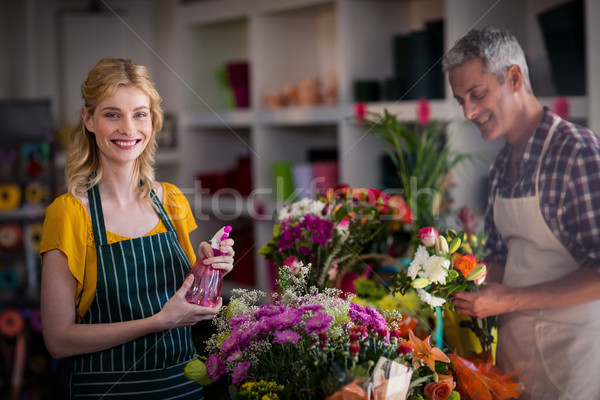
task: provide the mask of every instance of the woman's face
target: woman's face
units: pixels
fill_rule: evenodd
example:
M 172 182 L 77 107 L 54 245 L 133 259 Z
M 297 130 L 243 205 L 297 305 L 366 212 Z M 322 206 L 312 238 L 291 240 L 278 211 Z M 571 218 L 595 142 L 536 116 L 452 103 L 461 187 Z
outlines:
M 100 152 L 100 156 L 103 163 L 112 163 L 117 165 L 125 163 L 134 162 L 146 147 L 152 135 L 152 117 L 149 97 L 142 91 L 134 87 L 127 86 L 118 88 L 113 94 L 99 103 L 93 115 L 89 115 L 85 109 L 82 112 L 83 120 L 87 129 L 95 134 L 96 142 Z

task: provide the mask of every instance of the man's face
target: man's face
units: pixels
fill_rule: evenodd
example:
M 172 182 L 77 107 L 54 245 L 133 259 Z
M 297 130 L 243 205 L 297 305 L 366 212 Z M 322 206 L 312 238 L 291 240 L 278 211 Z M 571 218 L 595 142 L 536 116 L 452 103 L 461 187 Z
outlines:
M 514 107 L 516 96 L 514 92 L 509 89 L 509 85 L 499 83 L 495 75 L 485 73 L 483 63 L 480 58 L 473 58 L 449 73 L 449 80 L 454 96 L 462 107 L 465 117 L 477 125 L 484 140 L 489 141 L 502 137 L 510 141 L 508 137 L 510 135 L 514 112 L 509 111 Z

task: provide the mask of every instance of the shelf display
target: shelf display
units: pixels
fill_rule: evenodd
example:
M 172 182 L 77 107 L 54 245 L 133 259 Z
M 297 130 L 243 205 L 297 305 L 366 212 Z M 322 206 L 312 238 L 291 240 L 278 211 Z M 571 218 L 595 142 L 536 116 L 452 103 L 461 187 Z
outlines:
M 0 369 L 0 381 L 10 383 L 0 386 L 0 398 L 20 398 L 35 387 L 54 385 L 50 393 L 60 396 L 60 385 L 56 386 L 56 374 L 60 368 L 58 359 L 51 361 L 41 335 L 41 328 L 39 287 L 41 264 L 38 252 L 45 209 L 55 193 L 50 102 L 45 100 L 25 101 L 0 101 L 0 117 L 3 121 L 0 131 L 0 343 L 0 358 L 7 368 Z
M 457 148 L 491 157 L 499 148 L 499 143 L 481 143 L 469 139 L 474 134 L 464 120 L 461 110 L 447 89 L 447 82 L 441 71 L 441 54 L 470 27 L 498 24 L 514 25 L 515 33 L 536 58 L 543 43 L 536 16 L 564 0 L 551 1 L 533 0 L 495 4 L 474 0 L 389 0 L 356 1 L 342 0 L 324 0 L 252 1 L 225 0 L 218 2 L 193 2 L 178 5 L 176 21 L 182 44 L 178 58 L 185 73 L 182 78 L 190 87 L 189 95 L 179 97 L 182 114 L 180 150 L 183 155 L 177 178 L 182 187 L 191 187 L 198 174 L 210 173 L 215 155 L 198 157 L 210 139 L 218 134 L 224 148 L 232 145 L 250 158 L 254 207 L 257 203 L 270 215 L 282 201 L 274 185 L 274 170 L 288 163 L 291 170 L 278 173 L 287 176 L 308 177 L 306 153 L 310 147 L 325 146 L 337 149 L 337 181 L 356 187 L 381 185 L 381 161 L 386 149 L 352 121 L 355 100 L 385 98 L 386 102 L 370 102 L 365 105 L 367 112 L 387 109 L 404 121 L 414 121 L 417 98 L 426 97 L 431 106 L 431 118 L 450 122 L 448 134 Z M 227 64 L 242 59 L 249 64 L 248 84 L 250 88 L 249 108 L 232 109 L 220 85 L 219 74 Z M 451 191 L 457 205 L 465 204 L 477 210 L 480 206 L 480 191 L 472 182 L 482 182 L 488 166 L 484 162 L 457 172 Z M 427 41 L 428 49 L 419 62 L 420 67 L 401 61 L 401 38 Z M 264 243 L 270 235 L 273 221 L 256 221 L 254 231 L 256 243 Z M 268 274 L 259 272 L 269 268 L 256 256 L 258 288 L 269 290 Z M 588 118 L 587 98 L 571 98 L 575 115 Z M 335 101 L 319 102 L 319 85 L 335 89 Z M 219 152 L 220 164 L 235 165 L 235 151 L 228 155 Z M 299 87 L 305 88 L 307 101 L 300 101 Z M 555 98 L 542 98 L 542 103 L 551 105 Z M 408 80 L 400 87 L 397 81 L 403 76 Z

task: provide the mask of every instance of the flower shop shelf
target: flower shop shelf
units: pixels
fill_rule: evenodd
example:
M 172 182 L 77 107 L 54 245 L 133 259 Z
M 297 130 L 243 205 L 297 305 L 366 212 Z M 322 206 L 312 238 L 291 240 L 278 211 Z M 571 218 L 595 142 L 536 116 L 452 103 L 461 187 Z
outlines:
M 234 110 L 217 110 L 190 114 L 188 123 L 191 129 L 202 128 L 216 128 L 220 127 L 225 128 L 248 128 L 255 122 L 255 113 L 253 110 L 245 109 L 236 109 Z
M 401 120 L 412 121 L 416 120 L 416 111 L 418 107 L 418 100 L 404 100 L 406 101 L 384 102 L 372 102 L 366 103 L 366 112 L 373 112 L 382 115 L 386 109 L 392 114 L 396 115 Z M 459 105 L 453 104 L 451 100 L 431 100 L 427 102 L 430 110 L 430 119 L 433 119 L 443 121 L 450 119 L 456 116 L 456 110 Z
M 352 111 L 350 107 L 335 106 L 335 107 L 318 106 L 314 107 L 296 107 L 271 111 L 260 111 L 258 114 L 258 122 L 264 125 L 276 125 L 280 126 L 291 125 L 330 125 L 337 124 L 342 118 L 352 116 Z

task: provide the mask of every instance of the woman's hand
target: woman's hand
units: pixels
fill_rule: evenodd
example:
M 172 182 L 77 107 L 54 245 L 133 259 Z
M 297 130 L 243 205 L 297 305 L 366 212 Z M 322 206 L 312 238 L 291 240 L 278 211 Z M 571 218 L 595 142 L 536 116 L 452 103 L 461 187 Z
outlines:
M 171 329 L 195 325 L 198 321 L 213 319 L 222 307 L 222 297 L 214 307 L 205 307 L 195 304 L 189 303 L 185 298 L 186 293 L 191 287 L 194 281 L 194 275 L 188 275 L 179 290 L 169 299 L 160 312 L 155 315 L 163 330 Z
M 234 240 L 230 238 L 228 238 L 220 242 L 220 248 L 221 256 L 214 256 L 214 252 L 209 243 L 205 242 L 201 242 L 198 249 L 198 259 L 202 259 L 205 258 L 204 263 L 206 265 L 211 265 L 215 268 L 223 271 L 224 275 L 230 272 L 233 268 L 235 251 L 233 250 Z

